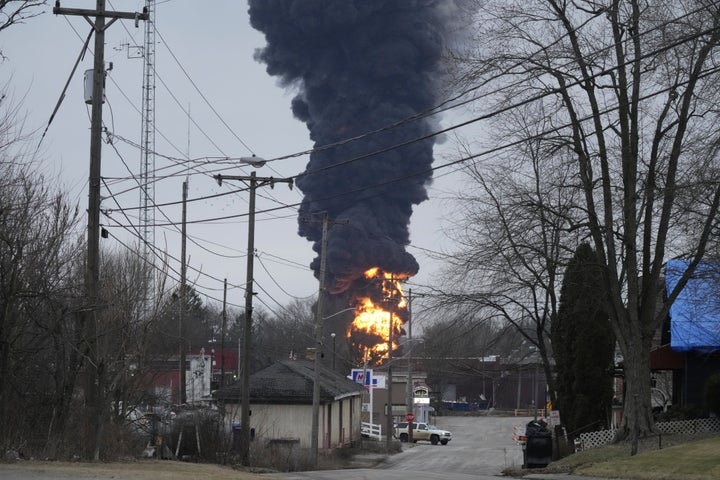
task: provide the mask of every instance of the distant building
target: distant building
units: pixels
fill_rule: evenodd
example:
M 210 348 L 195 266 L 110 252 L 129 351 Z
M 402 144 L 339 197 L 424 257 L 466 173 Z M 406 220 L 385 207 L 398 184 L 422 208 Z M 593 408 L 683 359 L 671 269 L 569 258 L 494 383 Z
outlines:
M 276 363 L 250 376 L 250 427 L 256 441 L 264 442 L 268 447 L 274 444 L 295 444 L 302 448 L 311 448 L 314 374 L 314 361 L 302 360 L 289 360 Z M 328 450 L 361 440 L 361 396 L 364 391 L 362 386 L 331 370 L 321 367 L 320 382 L 319 423 L 318 448 Z M 240 426 L 242 386 L 239 382 L 217 390 L 214 394 L 228 422 L 232 425 Z

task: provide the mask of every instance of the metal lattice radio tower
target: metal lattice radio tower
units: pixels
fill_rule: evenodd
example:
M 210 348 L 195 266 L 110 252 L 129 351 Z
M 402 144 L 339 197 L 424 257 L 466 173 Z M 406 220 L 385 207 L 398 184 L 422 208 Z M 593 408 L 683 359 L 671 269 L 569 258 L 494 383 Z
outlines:
M 145 7 L 149 18 L 145 23 L 144 40 L 142 104 L 141 154 L 140 195 L 140 230 L 142 237 L 140 241 L 141 252 L 146 268 L 143 309 L 143 313 L 149 314 L 155 295 L 156 278 L 154 249 L 155 241 L 155 129 L 155 21 L 155 0 L 146 0 Z

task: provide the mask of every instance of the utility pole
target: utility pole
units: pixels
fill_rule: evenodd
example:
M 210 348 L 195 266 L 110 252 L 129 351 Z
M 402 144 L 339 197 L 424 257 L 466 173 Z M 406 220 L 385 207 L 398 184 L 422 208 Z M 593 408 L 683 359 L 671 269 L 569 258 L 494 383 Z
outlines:
M 394 306 L 392 296 L 389 303 L 390 306 L 389 311 L 388 353 L 387 386 L 387 396 L 388 394 L 387 405 L 386 432 L 386 449 L 389 454 L 391 448 L 393 429 L 392 395 L 392 350 L 393 328 L 393 316 Z M 390 281 L 394 283 L 392 275 Z
M 407 354 L 407 374 L 406 397 L 407 412 L 415 414 L 414 409 L 413 375 L 411 355 Z M 413 339 L 412 333 L 413 319 L 412 302 L 414 297 L 413 294 L 412 289 L 409 289 L 407 297 L 408 301 L 408 343 L 410 344 L 409 351 L 411 353 L 414 347 L 412 343 Z M 415 294 L 415 297 L 424 297 L 424 294 Z
M 102 108 L 104 92 L 105 71 L 104 64 L 104 31 L 118 19 L 133 19 L 138 27 L 139 20 L 147 20 L 147 13 L 105 11 L 106 0 L 96 0 L 96 10 L 61 8 L 59 0 L 57 0 L 53 9 L 53 14 L 83 16 L 92 26 L 95 34 L 93 80 L 91 111 L 90 164 L 88 195 L 88 239 L 85 280 L 88 306 L 84 313 L 85 317 L 84 322 L 88 347 L 88 380 L 86 384 L 88 403 L 95 411 L 90 423 L 94 422 L 95 431 L 93 459 L 99 460 L 99 447 L 103 429 L 102 420 L 103 400 L 101 396 L 104 383 L 97 343 L 96 309 L 99 305 L 99 266 L 101 158 L 102 136 Z M 95 17 L 94 23 L 89 17 Z
M 328 216 L 327 212 L 324 212 L 322 218 L 321 262 L 320 265 L 318 299 L 316 307 L 315 330 L 315 336 L 316 344 L 314 364 L 313 398 L 311 438 L 311 458 L 316 466 L 318 459 L 319 425 L 320 375 L 322 345 L 323 321 L 323 303 L 325 291 L 326 249 L 327 244 Z
M 313 393 L 311 437 L 311 457 L 315 465 L 317 465 L 318 457 L 319 429 L 320 380 L 321 358 L 323 350 L 323 333 L 324 327 L 323 306 L 324 298 L 326 291 L 325 280 L 327 249 L 327 239 L 329 224 L 348 224 L 348 221 L 330 221 L 327 212 L 323 212 L 322 217 L 322 228 L 321 247 L 320 251 L 321 259 L 319 277 L 319 289 L 315 315 L 315 336 L 316 344 L 314 364 Z
M 186 227 L 188 187 L 188 179 L 182 183 L 182 210 L 181 239 L 181 257 L 179 307 L 179 402 L 181 405 L 185 404 L 187 399 L 186 382 L 186 354 L 185 337 L 184 332 L 187 282 L 186 245 L 186 240 L 187 236 Z
M 269 185 L 273 187 L 276 182 L 287 183 L 291 189 L 293 184 L 293 179 L 276 179 L 272 177 L 257 177 L 255 171 L 249 176 L 240 176 L 218 175 L 214 176 L 220 186 L 224 179 L 231 180 L 237 180 L 249 182 L 249 190 L 250 194 L 249 203 L 248 229 L 247 266 L 245 301 L 245 318 L 242 342 L 242 362 L 241 383 L 242 387 L 241 398 L 241 446 L 240 450 L 241 464 L 245 466 L 249 466 L 250 420 L 250 340 L 252 324 L 253 303 L 253 279 L 254 243 L 255 205 L 256 189 L 261 186 Z
M 221 345 L 220 349 L 221 353 L 221 376 L 219 386 L 221 389 L 224 385 L 225 381 L 225 356 L 224 352 L 225 346 L 225 337 L 227 318 L 226 314 L 227 294 L 227 278 L 224 279 L 223 300 L 222 317 L 221 340 Z

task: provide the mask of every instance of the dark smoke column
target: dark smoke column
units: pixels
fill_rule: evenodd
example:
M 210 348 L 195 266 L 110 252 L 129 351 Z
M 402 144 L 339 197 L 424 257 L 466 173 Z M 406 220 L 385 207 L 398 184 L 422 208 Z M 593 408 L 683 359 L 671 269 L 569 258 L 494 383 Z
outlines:
M 441 57 L 446 51 L 450 35 L 456 31 L 459 9 L 452 0 L 249 0 L 251 25 L 266 35 L 267 46 L 256 53 L 256 58 L 266 64 L 268 73 L 279 77 L 283 85 L 296 88 L 299 92 L 291 103 L 294 116 L 306 123 L 315 146 L 319 148 L 387 126 L 432 108 L 437 102 L 437 89 L 441 76 Z M 299 233 L 314 243 L 313 248 L 319 253 L 322 232 L 320 224 L 303 221 L 316 212 L 327 212 L 332 220 L 349 220 L 350 226 L 333 226 L 328 236 L 326 283 L 330 292 L 337 294 L 346 291 L 368 268 L 378 267 L 387 272 L 415 275 L 419 267 L 414 257 L 404 250 L 410 241 L 408 229 L 413 206 L 427 199 L 426 185 L 431 183 L 434 140 L 429 139 L 357 160 L 352 160 L 426 135 L 433 130 L 434 121 L 420 118 L 349 143 L 314 152 L 296 185 L 305 193 L 299 216 Z M 311 264 L 317 275 L 320 261 L 318 256 Z

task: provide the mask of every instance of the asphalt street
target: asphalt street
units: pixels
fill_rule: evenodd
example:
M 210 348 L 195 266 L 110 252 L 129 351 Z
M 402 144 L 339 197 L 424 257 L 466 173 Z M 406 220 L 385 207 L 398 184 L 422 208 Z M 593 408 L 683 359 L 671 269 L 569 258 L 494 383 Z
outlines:
M 403 479 L 434 480 L 457 479 L 496 480 L 506 467 L 518 467 L 522 465 L 522 450 L 513 440 L 514 426 L 523 426 L 531 419 L 516 417 L 484 417 L 438 417 L 435 423 L 439 428 L 450 430 L 453 434 L 453 440 L 447 445 L 432 445 L 427 442 L 420 442 L 416 444 L 403 444 L 403 451 L 389 457 L 374 469 L 365 469 L 306 472 L 297 472 L 280 475 L 283 479 L 328 480 L 332 479 L 361 480 Z
M 497 480 L 511 478 L 502 476 L 502 472 L 505 468 L 522 466 L 522 450 L 513 439 L 514 427 L 518 426 L 522 431 L 531 418 L 481 416 L 483 417 L 438 417 L 434 424 L 453 433 L 453 440 L 446 446 L 430 444 L 426 442 L 415 444 L 403 444 L 403 451 L 389 457 L 375 468 L 365 469 L 301 472 L 271 475 L 288 480 L 456 480 Z M 562 474 L 538 474 L 528 469 L 523 478 L 539 480 L 606 480 L 596 478 Z

